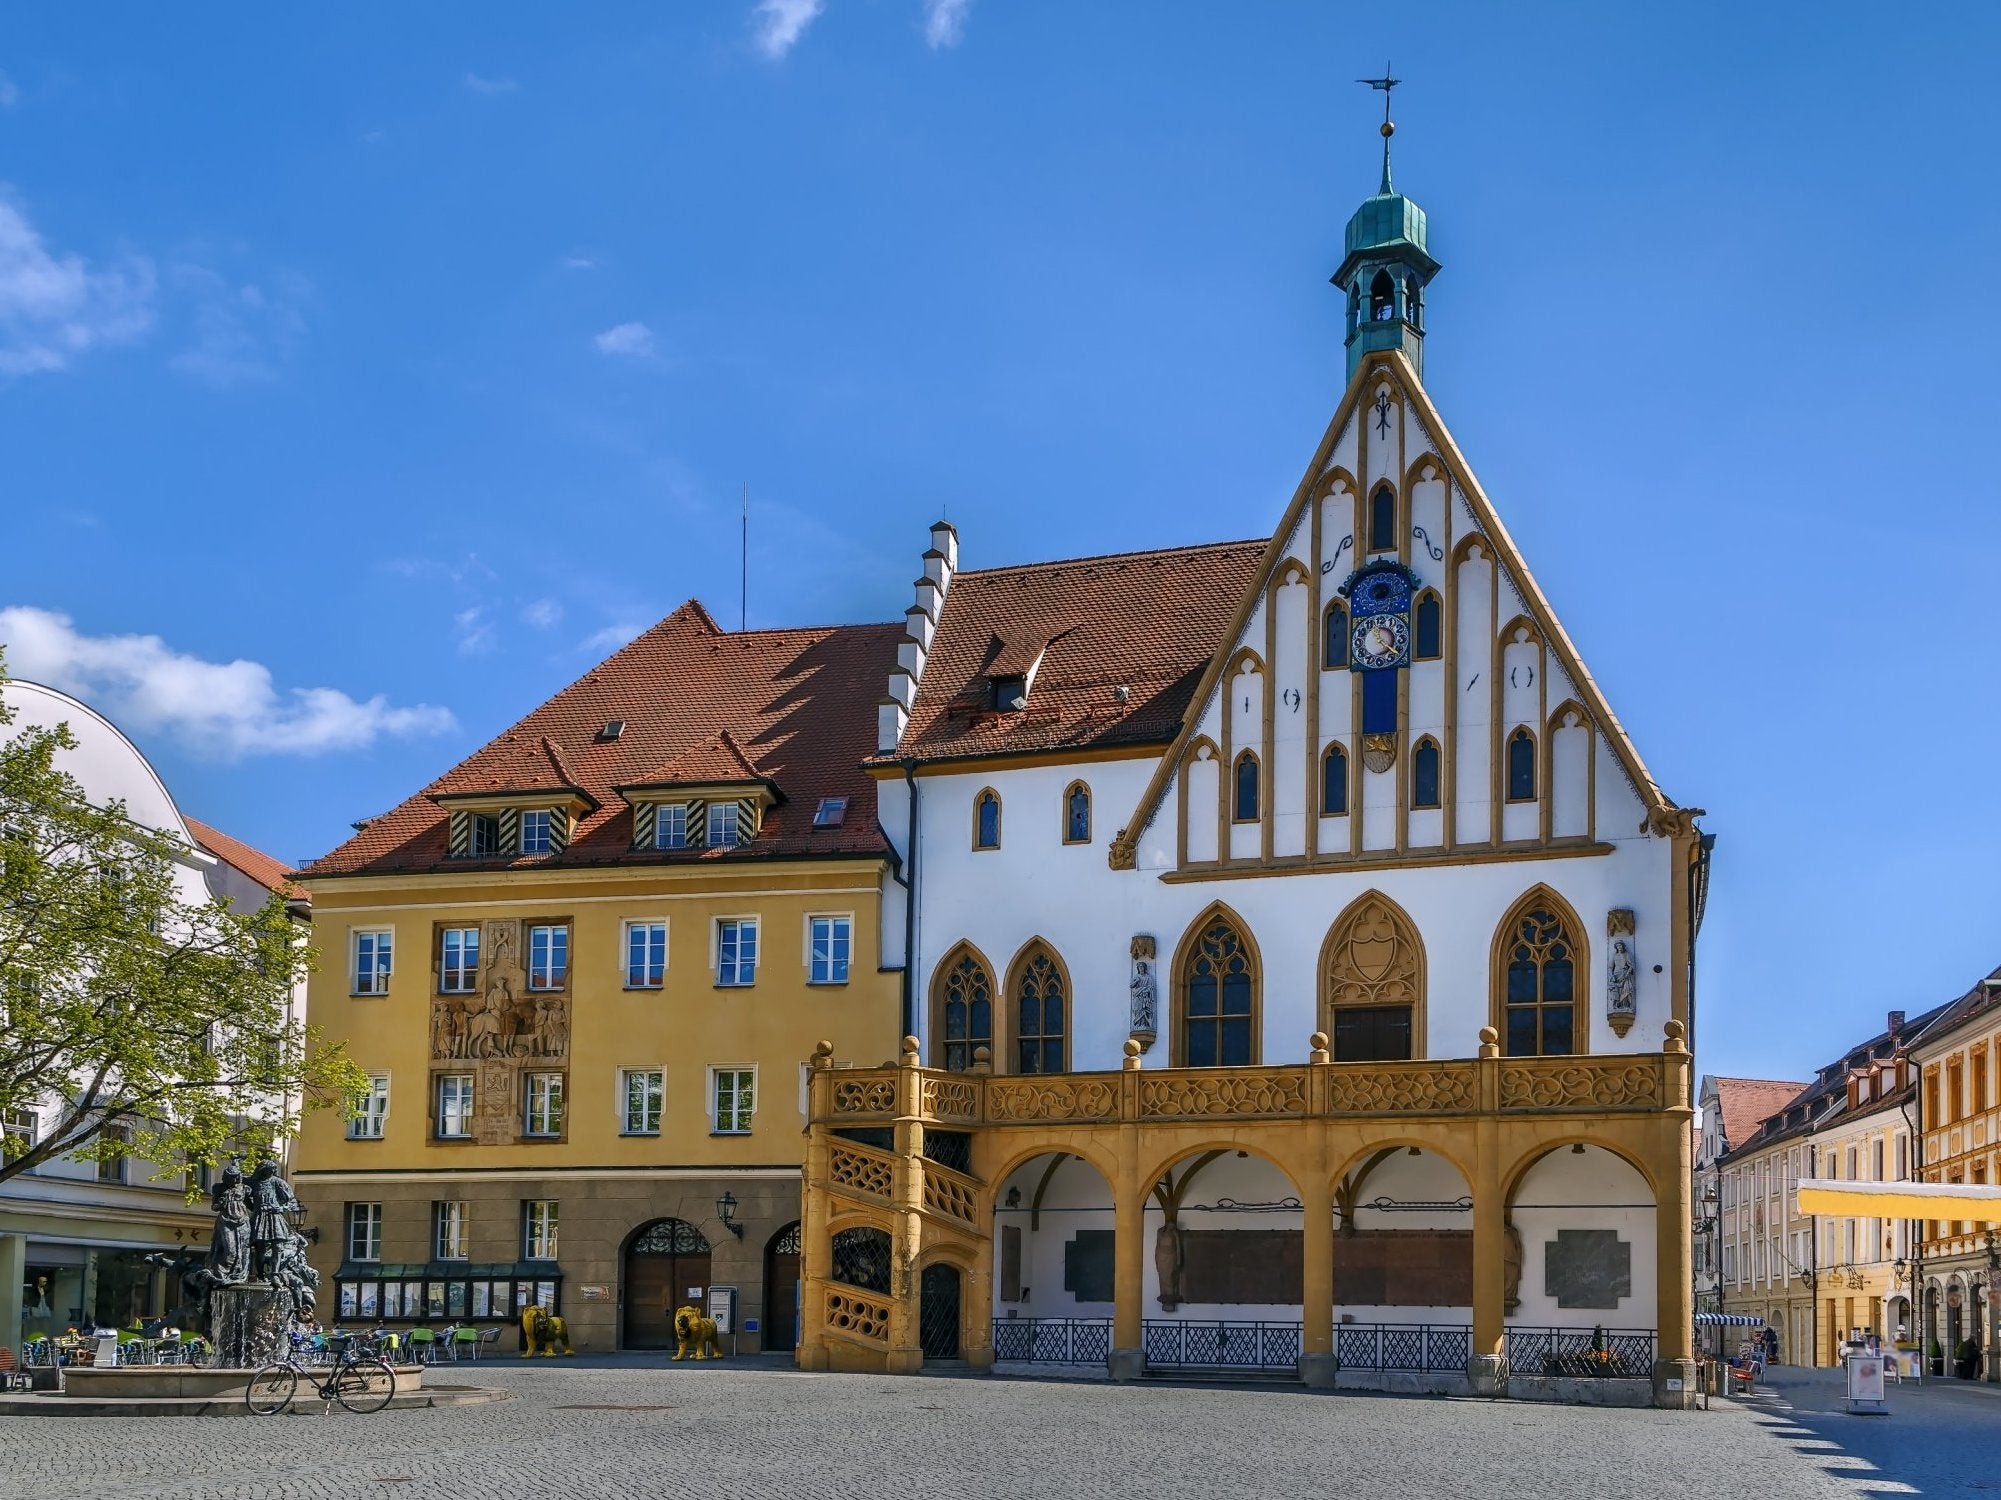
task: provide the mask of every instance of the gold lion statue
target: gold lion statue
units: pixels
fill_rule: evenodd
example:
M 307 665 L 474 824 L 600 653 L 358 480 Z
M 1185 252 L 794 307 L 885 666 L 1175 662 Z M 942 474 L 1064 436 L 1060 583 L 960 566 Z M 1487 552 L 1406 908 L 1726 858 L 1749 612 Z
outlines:
M 674 1316 L 677 1352 L 673 1358 L 677 1361 L 689 1359 L 691 1344 L 694 1350 L 692 1358 L 699 1360 L 706 1358 L 719 1360 L 723 1358 L 719 1343 L 717 1323 L 713 1318 L 702 1315 L 694 1306 L 681 1306 Z
M 553 1315 L 539 1305 L 532 1305 L 524 1310 L 521 1316 L 522 1358 L 527 1359 L 539 1350 L 543 1357 L 552 1357 L 560 1344 L 563 1355 L 573 1356 L 575 1352 L 568 1341 L 566 1320 L 558 1315 Z

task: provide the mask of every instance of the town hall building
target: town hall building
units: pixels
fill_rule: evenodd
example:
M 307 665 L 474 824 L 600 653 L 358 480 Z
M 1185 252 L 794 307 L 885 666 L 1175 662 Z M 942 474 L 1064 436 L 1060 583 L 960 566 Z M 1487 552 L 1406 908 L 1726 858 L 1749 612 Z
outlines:
M 879 712 L 873 773 L 881 825 L 908 884 L 903 1054 L 895 1067 L 845 1067 L 823 1046 L 812 1070 L 803 1219 L 802 1365 L 906 1371 L 930 1361 L 1099 1365 L 1118 1377 L 1171 1369 L 1290 1368 L 1311 1384 L 1529 1394 L 1565 1377 L 1629 1376 L 1636 1399 L 1681 1406 L 1694 1396 L 1689 1239 L 1691 961 L 1710 840 L 1649 773 L 1423 385 L 1427 286 L 1437 271 L 1422 209 L 1391 186 L 1387 124 L 1381 188 L 1353 214 L 1334 282 L 1345 299 L 1349 384 L 1268 538 L 979 569 L 950 525 L 935 526 Z

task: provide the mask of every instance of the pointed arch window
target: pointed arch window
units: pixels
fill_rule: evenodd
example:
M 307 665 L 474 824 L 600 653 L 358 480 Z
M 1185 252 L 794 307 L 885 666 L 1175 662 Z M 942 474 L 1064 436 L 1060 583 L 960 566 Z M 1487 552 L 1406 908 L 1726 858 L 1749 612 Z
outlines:
M 1378 487 L 1371 496 L 1369 519 L 1369 551 L 1393 550 L 1397 547 L 1396 500 L 1394 491 L 1385 483 Z
M 1050 952 L 1039 945 L 1017 967 L 1011 990 L 1015 1013 L 1017 1071 L 1022 1074 L 1057 1073 L 1067 1070 L 1067 982 L 1063 971 Z
M 1514 911 L 1502 933 L 1499 1021 L 1506 1056 L 1566 1055 L 1582 1050 L 1587 1023 L 1582 1014 L 1580 973 L 1584 956 L 1577 948 L 1573 917 L 1544 893 L 1537 893 Z
M 938 983 L 935 1002 L 934 1021 L 939 1042 L 935 1050 L 938 1065 L 953 1071 L 965 1071 L 973 1065 L 975 1049 L 986 1046 L 991 1054 L 994 1038 L 991 976 L 978 958 L 968 952 L 948 961 Z
M 1233 769 L 1232 804 L 1233 820 L 1240 823 L 1257 821 L 1260 816 L 1261 770 L 1257 756 L 1247 749 L 1238 756 Z
M 1536 745 L 1533 734 L 1525 727 L 1518 727 L 1509 737 L 1506 754 L 1506 799 L 1510 802 L 1533 801 L 1537 796 Z
M 1419 660 L 1434 660 L 1442 657 L 1442 601 L 1435 591 L 1427 589 L 1419 593 L 1413 609 L 1412 627 L 1413 633 L 1413 658 Z
M 1322 961 L 1323 1028 L 1329 1037 L 1335 1062 L 1407 1060 L 1422 1053 L 1424 1039 L 1425 959 L 1418 931 L 1401 909 L 1380 893 L 1372 891 L 1357 900 L 1337 919 L 1324 946 Z
M 1218 915 L 1208 920 L 1187 953 L 1179 979 L 1182 1003 L 1179 1063 L 1186 1066 L 1249 1066 L 1255 1061 L 1254 1035 L 1257 982 L 1256 968 L 1242 936 L 1230 919 Z
M 1405 279 L 1405 294 L 1406 320 L 1413 329 L 1422 330 L 1422 284 L 1418 278 L 1414 276 Z
M 1322 761 L 1321 809 L 1322 815 L 1345 815 L 1349 808 L 1349 761 L 1344 747 L 1337 742 L 1327 748 Z
M 1324 669 L 1335 670 L 1346 668 L 1349 663 L 1349 618 L 1345 605 L 1338 600 L 1327 605 L 1323 619 L 1323 643 L 1322 664 Z
M 1063 805 L 1063 842 L 1067 844 L 1088 844 L 1091 840 L 1091 794 L 1087 785 L 1080 781 L 1071 784 L 1064 794 Z
M 1438 743 L 1429 737 L 1419 740 L 1412 757 L 1412 805 L 1414 809 L 1435 809 L 1441 807 L 1440 784 L 1441 753 Z
M 1379 271 L 1372 280 L 1369 298 L 1370 310 L 1370 320 L 1378 322 L 1395 320 L 1396 312 L 1396 297 L 1394 280 L 1387 271 Z
M 974 847 L 978 850 L 994 850 L 1000 848 L 1001 832 L 1001 801 L 997 792 L 990 788 L 984 790 L 976 797 L 974 812 Z

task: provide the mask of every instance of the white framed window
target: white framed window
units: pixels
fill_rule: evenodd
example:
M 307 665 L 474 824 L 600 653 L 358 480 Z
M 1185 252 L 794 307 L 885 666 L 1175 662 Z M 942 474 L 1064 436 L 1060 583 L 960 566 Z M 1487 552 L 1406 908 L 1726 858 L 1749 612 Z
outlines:
M 659 988 L 663 985 L 667 959 L 667 923 L 663 921 L 630 921 L 625 924 L 625 987 L 629 989 Z
M 443 993 L 473 993 L 478 980 L 480 932 L 479 927 L 445 928 L 440 935 L 439 989 Z
M 554 1200 L 525 1200 L 523 1206 L 523 1251 L 525 1259 L 554 1260 L 558 1254 L 558 1203 Z
M 469 1258 L 467 1204 L 463 1201 L 440 1201 L 433 1204 L 434 1233 L 433 1250 L 435 1258 L 442 1260 L 461 1260 Z
M 566 983 L 569 939 L 568 924 L 533 925 L 529 929 L 529 952 L 528 985 L 531 990 L 561 990 Z
M 379 1261 L 381 1256 L 383 1205 L 378 1202 L 355 1202 L 347 1204 L 347 1259 L 355 1261 Z
M 657 806 L 655 828 L 655 847 L 661 849 L 678 849 L 687 847 L 688 841 L 687 806 L 681 803 L 664 803 Z
M 848 916 L 817 916 L 809 918 L 809 982 L 813 984 L 844 984 L 848 982 L 851 951 L 852 922 Z
M 622 1118 L 621 1131 L 627 1135 L 656 1135 L 660 1134 L 664 1100 L 664 1073 L 660 1070 L 628 1069 L 621 1072 Z
M 0 1139 L 4 1139 L 4 1150 L 0 1150 L 0 1156 L 10 1161 L 32 1149 L 38 1137 L 39 1119 L 37 1111 L 31 1108 L 8 1108 L 0 1118 Z
M 561 1135 L 563 1126 L 564 1076 L 559 1072 L 534 1072 L 526 1075 L 525 1094 L 525 1134 L 538 1137 L 553 1137 Z
M 444 1139 L 463 1139 L 472 1136 L 474 1101 L 474 1074 L 439 1074 L 437 1081 L 437 1135 Z
M 519 825 L 519 852 L 523 854 L 537 854 L 550 852 L 552 845 L 552 818 L 549 810 L 529 810 L 521 813 Z
M 488 856 L 499 852 L 500 840 L 500 823 L 497 815 L 474 813 L 469 816 L 469 856 L 474 857 Z
M 737 847 L 741 841 L 740 810 L 736 803 L 724 801 L 710 803 L 707 810 L 706 841 L 709 848 L 724 848 Z
M 367 1090 L 354 1096 L 348 1121 L 347 1138 L 353 1140 L 383 1139 L 390 1094 L 390 1078 L 388 1074 L 369 1074 Z
M 755 1109 L 755 1068 L 711 1068 L 711 1128 L 713 1134 L 747 1134 L 751 1132 Z
M 359 996 L 379 996 L 387 993 L 392 969 L 393 935 L 391 929 L 356 929 L 352 935 L 352 994 Z
M 716 929 L 717 943 L 716 960 L 717 984 L 727 988 L 754 985 L 757 956 L 758 924 L 756 919 L 719 919 Z

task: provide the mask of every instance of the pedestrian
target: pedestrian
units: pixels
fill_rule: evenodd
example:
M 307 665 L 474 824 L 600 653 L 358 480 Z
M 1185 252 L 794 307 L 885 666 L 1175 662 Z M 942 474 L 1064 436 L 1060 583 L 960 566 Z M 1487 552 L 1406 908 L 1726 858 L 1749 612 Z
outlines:
M 1767 1364 L 1775 1364 L 1779 1362 L 1779 1340 L 1776 1330 L 1768 1324 L 1763 1331 L 1762 1340 Z

